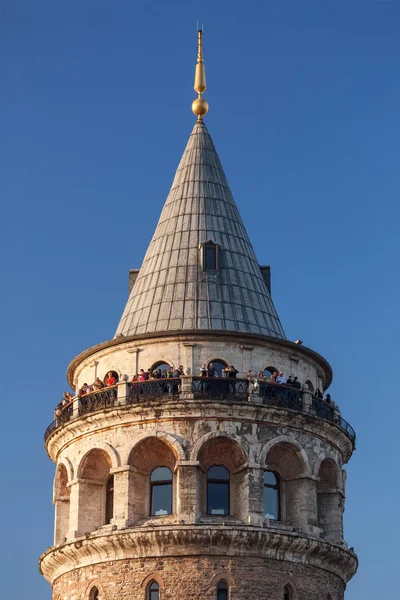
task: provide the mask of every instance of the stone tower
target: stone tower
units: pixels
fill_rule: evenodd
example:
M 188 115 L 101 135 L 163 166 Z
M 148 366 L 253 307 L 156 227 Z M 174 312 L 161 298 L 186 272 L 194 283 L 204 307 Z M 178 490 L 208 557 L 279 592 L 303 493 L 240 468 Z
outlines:
M 345 491 L 345 465 L 353 453 L 356 435 L 334 404 L 323 400 L 318 390 L 327 390 L 333 378 L 330 364 L 315 351 L 287 340 L 271 298 L 269 268 L 259 266 L 203 118 L 209 107 L 202 95 L 206 88 L 201 35 L 199 31 L 195 88 L 199 96 L 192 105 L 197 119 L 140 270 L 130 271 L 130 295 L 114 338 L 80 353 L 68 367 L 68 380 L 77 395 L 56 410 L 56 419 L 45 431 L 46 452 L 57 465 L 54 486 L 55 524 L 54 545 L 40 557 L 40 569 L 52 586 L 54 600 L 343 600 L 346 583 L 356 572 L 357 558 L 342 537 Z M 302 387 L 269 381 L 274 371 L 297 378 Z M 148 368 L 157 376 L 146 380 L 144 372 L 134 382 L 130 380 Z M 84 389 L 97 379 L 94 389 Z

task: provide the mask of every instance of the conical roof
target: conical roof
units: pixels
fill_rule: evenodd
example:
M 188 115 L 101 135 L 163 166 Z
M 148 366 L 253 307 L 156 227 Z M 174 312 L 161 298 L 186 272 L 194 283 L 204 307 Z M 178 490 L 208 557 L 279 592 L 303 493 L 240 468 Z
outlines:
M 177 170 L 173 183 L 135 283 L 132 289 L 116 333 L 126 336 L 156 331 L 209 330 L 247 332 L 286 339 L 283 330 L 248 236 L 234 200 L 213 143 L 204 122 L 200 120 L 195 125 Z M 202 244 L 208 241 L 218 244 L 218 264 L 216 270 L 204 270 Z

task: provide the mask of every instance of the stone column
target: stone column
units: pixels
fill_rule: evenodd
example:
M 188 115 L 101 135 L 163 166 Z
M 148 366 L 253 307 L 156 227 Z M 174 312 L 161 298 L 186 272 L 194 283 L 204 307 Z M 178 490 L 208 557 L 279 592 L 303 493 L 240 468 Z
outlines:
M 245 376 L 248 370 L 253 368 L 252 361 L 252 351 L 254 348 L 253 346 L 243 345 L 240 346 L 240 347 L 242 351 L 242 357 L 241 374 L 240 372 L 241 377 Z
M 133 470 L 131 466 L 127 465 L 127 466 L 118 467 L 110 470 L 110 475 L 114 475 L 114 502 L 113 525 L 115 525 L 119 528 L 124 528 L 128 527 L 128 524 L 133 522 L 134 518 L 133 487 Z
M 126 405 L 129 398 L 129 387 L 126 381 L 118 384 L 117 392 L 117 396 L 118 404 L 122 406 Z
M 186 353 L 186 365 L 184 365 L 185 373 L 188 375 L 193 375 L 194 364 L 193 357 L 193 349 L 196 344 L 194 343 L 196 342 L 183 342 L 183 346 L 185 347 Z
M 181 379 L 181 392 L 179 396 L 180 400 L 187 400 L 194 399 L 194 395 L 192 389 L 192 384 L 193 378 L 190 376 L 182 376 Z
M 187 524 L 191 524 L 196 522 L 196 516 L 197 496 L 198 492 L 197 485 L 197 469 L 199 465 L 199 461 L 179 461 L 176 463 L 177 487 L 177 514 L 178 522 L 183 521 Z
M 259 465 L 253 464 L 255 465 L 249 465 L 248 470 L 248 523 L 252 525 L 262 526 L 264 519 L 264 469 Z
M 307 475 L 294 479 L 284 481 L 284 492 L 283 497 L 285 504 L 285 510 L 284 519 L 293 526 L 307 533 L 314 533 L 317 525 L 316 481 L 318 480 L 313 476 Z

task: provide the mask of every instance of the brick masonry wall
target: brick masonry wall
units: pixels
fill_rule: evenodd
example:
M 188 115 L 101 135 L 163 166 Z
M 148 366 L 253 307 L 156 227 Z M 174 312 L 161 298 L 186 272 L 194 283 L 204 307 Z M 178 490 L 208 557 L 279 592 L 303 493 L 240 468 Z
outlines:
M 323 570 L 308 566 L 258 558 L 244 558 L 202 557 L 191 558 L 170 558 L 123 560 L 77 569 L 58 578 L 53 585 L 53 600 L 88 600 L 92 586 L 97 586 L 100 593 L 100 600 L 145 600 L 147 586 L 154 578 L 160 585 L 160 600 L 216 600 L 216 586 L 221 579 L 225 579 L 229 585 L 229 600 L 283 600 L 283 588 L 288 584 L 293 591 L 293 600 L 326 600 L 329 594 L 333 600 L 344 600 L 344 584 L 336 577 Z

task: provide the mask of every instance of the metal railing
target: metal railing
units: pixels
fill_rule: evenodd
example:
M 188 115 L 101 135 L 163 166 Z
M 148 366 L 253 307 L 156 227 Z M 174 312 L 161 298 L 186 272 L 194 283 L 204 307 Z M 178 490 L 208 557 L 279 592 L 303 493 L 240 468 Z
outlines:
M 87 414 L 101 409 L 112 408 L 115 404 L 117 400 L 117 385 L 107 387 L 84 395 L 80 397 L 79 416 Z
M 226 378 L 225 378 L 192 377 L 192 392 L 196 399 L 230 400 L 248 401 L 248 391 L 249 383 L 247 379 Z
M 127 404 L 132 404 L 154 400 L 159 400 L 163 398 L 170 399 L 177 399 L 181 389 L 181 378 L 164 378 L 162 379 L 153 379 L 145 381 L 140 381 L 128 384 Z
M 354 430 L 351 426 L 341 415 L 337 408 L 334 408 L 323 400 L 312 395 L 308 392 L 283 385 L 260 381 L 258 382 L 259 388 L 259 394 L 264 404 L 271 405 L 283 408 L 287 408 L 312 415 L 323 419 L 335 424 L 349 436 L 352 442 L 353 446 L 355 446 L 356 435 Z
M 264 405 L 288 409 L 318 417 L 334 424 L 347 434 L 355 447 L 356 434 L 351 426 L 341 415 L 338 409 L 333 407 L 321 399 L 314 396 L 309 392 L 283 385 L 262 381 L 250 381 L 246 379 L 232 378 L 221 378 L 185 377 L 186 392 L 191 391 L 195 399 L 222 400 L 233 400 L 246 402 L 251 398 L 258 395 Z M 118 404 L 118 397 L 121 404 L 131 405 L 154 400 L 178 400 L 182 390 L 182 380 L 178 378 L 165 378 L 125 384 L 119 389 L 122 384 L 109 387 L 75 398 L 66 407 L 56 407 L 56 418 L 47 428 L 44 436 L 45 442 L 56 429 L 70 421 L 74 417 L 82 416 L 100 410 L 112 408 Z M 183 391 L 185 396 L 185 387 Z

